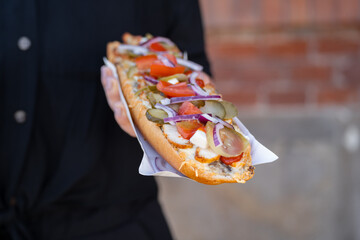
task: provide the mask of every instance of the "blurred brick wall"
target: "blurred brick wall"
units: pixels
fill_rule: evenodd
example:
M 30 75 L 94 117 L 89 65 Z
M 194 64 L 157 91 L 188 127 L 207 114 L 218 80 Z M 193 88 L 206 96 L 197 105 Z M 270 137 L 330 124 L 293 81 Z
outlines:
M 213 73 L 219 89 L 223 94 L 225 98 L 243 107 L 266 106 L 284 106 L 319 107 L 331 105 L 350 105 L 358 103 L 360 98 L 360 0 L 200 0 L 205 27 L 207 48 L 212 66 Z

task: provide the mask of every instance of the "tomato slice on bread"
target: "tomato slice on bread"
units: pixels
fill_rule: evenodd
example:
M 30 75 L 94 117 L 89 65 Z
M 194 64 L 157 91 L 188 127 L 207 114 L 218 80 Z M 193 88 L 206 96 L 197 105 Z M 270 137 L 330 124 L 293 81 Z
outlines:
M 241 160 L 243 156 L 244 152 L 243 151 L 240 155 L 233 157 L 227 157 L 221 156 L 220 159 L 224 164 L 229 165 L 235 162 L 237 162 Z
M 197 114 L 201 114 L 202 112 L 202 111 L 189 101 L 186 101 L 182 103 L 178 111 L 178 114 L 181 115 L 186 115 Z
M 195 92 L 190 88 L 189 88 L 185 82 L 180 83 L 176 84 L 172 84 L 165 81 L 159 81 L 159 82 L 156 86 L 159 91 L 163 92 L 166 96 L 171 97 L 180 97 L 191 96 L 195 96 Z
M 140 70 L 145 70 L 150 68 L 153 63 L 157 60 L 157 56 L 155 55 L 144 55 L 146 56 L 141 56 L 136 58 L 135 60 L 137 68 Z
M 196 120 L 190 120 L 188 121 L 184 121 L 178 122 L 176 123 L 176 127 L 181 136 L 186 139 L 190 139 L 200 127 L 203 127 L 203 125 L 199 122 Z
M 153 43 L 152 43 L 149 48 L 150 48 L 151 51 L 155 51 L 159 52 L 166 51 L 166 49 L 161 43 L 157 42 Z

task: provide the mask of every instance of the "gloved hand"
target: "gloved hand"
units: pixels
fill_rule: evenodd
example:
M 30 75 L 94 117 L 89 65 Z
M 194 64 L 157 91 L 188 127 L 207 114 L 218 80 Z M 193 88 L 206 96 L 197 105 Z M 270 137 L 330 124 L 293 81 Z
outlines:
M 124 104 L 123 103 L 120 98 L 120 96 L 118 90 L 118 82 L 116 78 L 114 76 L 110 68 L 106 67 L 107 66 L 102 66 L 101 69 L 101 80 L 106 96 L 108 103 L 110 107 L 114 112 L 114 115 L 115 119 L 120 127 L 127 133 L 131 136 L 134 137 L 136 136 L 135 133 L 127 116 Z

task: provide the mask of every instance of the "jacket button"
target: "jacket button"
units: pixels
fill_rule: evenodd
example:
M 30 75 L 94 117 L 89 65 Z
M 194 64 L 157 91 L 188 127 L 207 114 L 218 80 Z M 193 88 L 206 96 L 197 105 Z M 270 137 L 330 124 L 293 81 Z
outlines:
M 26 112 L 22 110 L 19 110 L 14 113 L 14 118 L 17 123 L 21 124 L 26 122 Z
M 28 50 L 31 46 L 31 42 L 29 38 L 25 36 L 23 36 L 19 38 L 18 42 L 18 46 L 20 50 L 24 51 Z

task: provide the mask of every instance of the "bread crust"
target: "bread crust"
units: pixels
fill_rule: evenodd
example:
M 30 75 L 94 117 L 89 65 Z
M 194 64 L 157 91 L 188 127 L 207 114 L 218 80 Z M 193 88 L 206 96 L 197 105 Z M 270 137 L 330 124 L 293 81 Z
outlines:
M 116 64 L 116 68 L 123 93 L 128 105 L 133 121 L 144 137 L 144 139 L 150 143 L 153 147 L 171 166 L 190 178 L 198 182 L 205 184 L 214 185 L 224 183 L 234 183 L 239 182 L 243 183 L 252 178 L 254 174 L 254 168 L 251 164 L 251 154 L 250 156 L 251 149 L 249 145 L 245 152 L 241 163 L 243 166 L 243 171 L 232 174 L 232 177 L 227 176 L 210 171 L 204 168 L 200 163 L 195 160 L 186 160 L 185 156 L 177 151 L 176 147 L 171 144 L 167 139 L 160 128 L 156 123 L 149 121 L 146 117 L 146 113 L 147 109 L 139 98 L 135 94 L 132 88 L 131 82 L 121 64 Z M 117 56 L 115 54 L 117 47 L 121 44 L 118 42 L 112 42 L 107 45 L 107 56 L 110 61 L 114 63 Z

